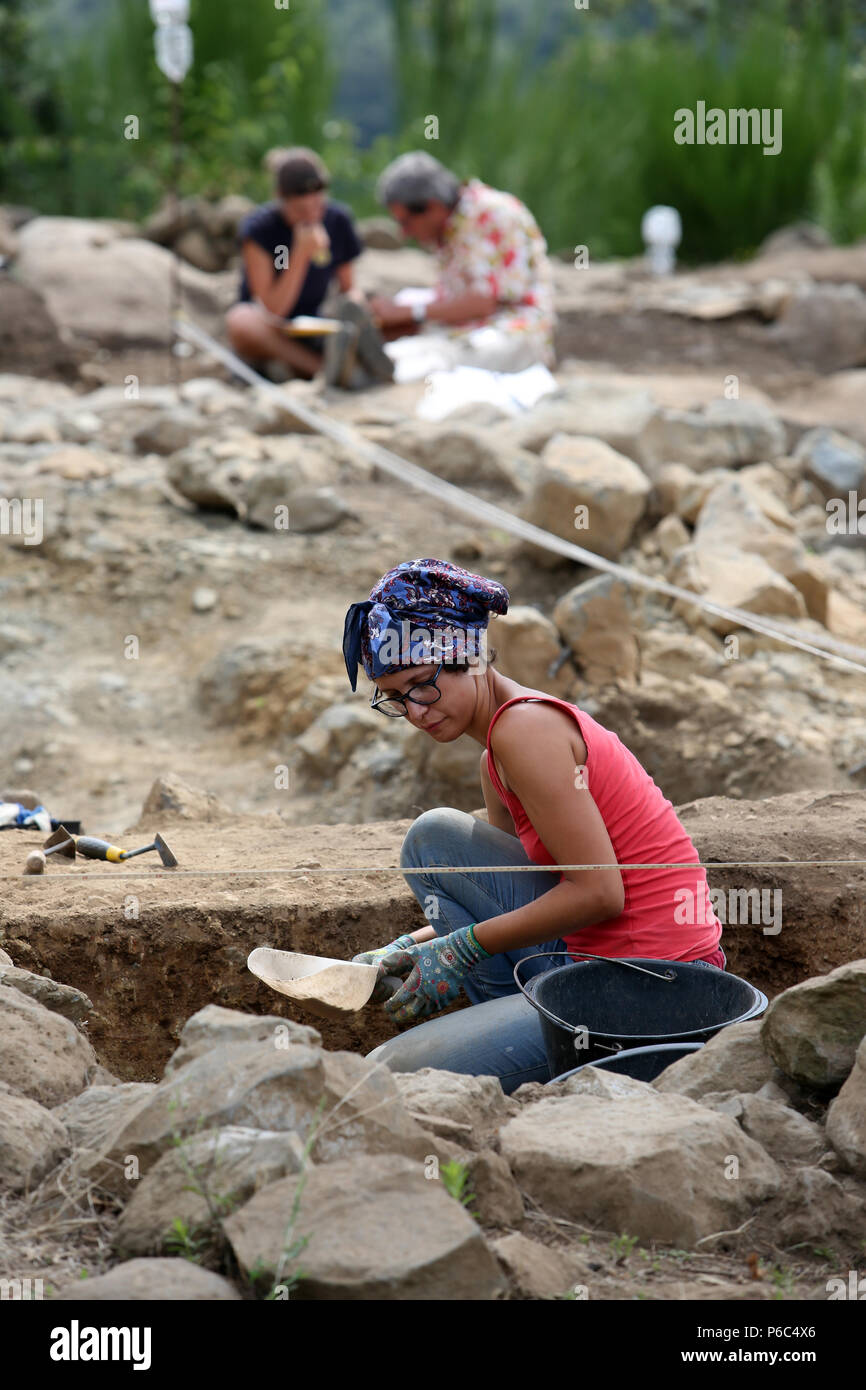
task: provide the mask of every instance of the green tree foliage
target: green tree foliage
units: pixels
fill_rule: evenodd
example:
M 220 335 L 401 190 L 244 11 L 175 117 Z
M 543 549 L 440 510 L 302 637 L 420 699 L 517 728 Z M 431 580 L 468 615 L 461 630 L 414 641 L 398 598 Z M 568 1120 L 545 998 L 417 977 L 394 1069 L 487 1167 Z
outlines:
M 553 249 L 587 245 L 592 259 L 638 252 L 640 216 L 652 202 L 671 202 L 683 214 L 683 258 L 694 261 L 746 254 L 771 230 L 797 217 L 814 216 L 840 241 L 866 235 L 866 0 L 685 0 L 591 0 L 587 10 L 501 0 L 295 0 L 283 11 L 267 0 L 191 0 L 196 62 L 182 85 L 182 193 L 243 192 L 259 201 L 271 191 L 260 160 L 269 146 L 300 142 L 318 147 L 333 171 L 335 192 L 362 213 L 374 211 L 373 188 L 382 165 L 403 149 L 425 147 L 463 176 L 475 175 L 513 191 L 532 207 Z M 153 29 L 146 0 L 0 0 L 0 199 L 33 203 L 45 212 L 140 218 L 159 202 L 173 168 L 173 93 L 153 60 Z M 674 111 L 700 101 L 709 107 L 782 109 L 782 152 L 765 157 L 760 146 L 676 144 Z M 123 138 L 131 114 L 139 118 L 139 139 Z M 438 119 L 438 139 L 428 139 L 430 115 Z M 376 98 L 372 116 L 365 105 L 372 87 Z
M 26 47 L 28 65 L 41 74 L 54 104 L 51 139 L 36 139 L 34 114 L 18 101 L 10 119 L 12 139 L 0 194 L 9 198 L 17 188 L 32 189 L 41 211 L 121 217 L 142 217 L 158 202 L 173 168 L 175 122 L 174 91 L 155 65 L 152 22 L 146 0 L 113 0 L 99 20 L 57 41 L 58 16 L 48 4 L 29 6 L 22 44 Z M 260 160 L 270 146 L 297 143 L 320 145 L 330 105 L 332 81 L 321 0 L 307 0 L 286 10 L 255 0 L 255 12 L 230 0 L 192 0 L 190 22 L 195 38 L 193 66 L 182 84 L 180 123 L 183 145 L 183 191 L 216 196 L 233 189 L 266 196 L 270 188 Z M 138 120 L 138 138 L 130 138 L 132 116 Z

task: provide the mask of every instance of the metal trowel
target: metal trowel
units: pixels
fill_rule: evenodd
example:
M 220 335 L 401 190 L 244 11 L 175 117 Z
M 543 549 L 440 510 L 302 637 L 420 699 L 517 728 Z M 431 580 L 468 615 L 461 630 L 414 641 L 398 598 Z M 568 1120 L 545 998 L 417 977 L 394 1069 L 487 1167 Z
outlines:
M 375 988 L 378 972 L 378 965 L 357 963 L 261 947 L 252 951 L 246 960 L 249 970 L 270 987 L 294 1000 L 312 1013 L 331 1019 L 343 1018 L 362 1009 L 369 1000 Z M 395 977 L 387 977 L 390 995 L 403 986 L 403 981 Z

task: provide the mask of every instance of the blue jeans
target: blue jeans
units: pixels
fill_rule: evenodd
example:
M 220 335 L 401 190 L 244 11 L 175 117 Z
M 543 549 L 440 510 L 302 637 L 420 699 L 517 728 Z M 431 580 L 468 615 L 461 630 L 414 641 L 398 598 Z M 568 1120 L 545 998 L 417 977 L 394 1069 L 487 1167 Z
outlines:
M 548 1082 L 550 1075 L 538 1015 L 514 982 L 513 969 L 520 960 L 520 980 L 569 963 L 566 957 L 547 953 L 567 951 L 564 940 L 558 939 L 497 954 L 477 965 L 464 982 L 465 992 L 475 1007 L 428 1020 L 383 1043 L 367 1055 L 369 1060 L 384 1061 L 392 1071 L 411 1072 L 426 1067 L 473 1075 L 496 1075 L 508 1095 L 527 1081 Z M 526 905 L 555 886 L 556 874 L 546 872 L 478 873 L 472 865 L 532 864 L 518 838 L 454 808 L 436 808 L 419 815 L 408 831 L 401 850 L 401 866 L 408 871 L 405 877 L 438 937 Z M 467 873 L 423 873 L 423 864 L 466 866 Z

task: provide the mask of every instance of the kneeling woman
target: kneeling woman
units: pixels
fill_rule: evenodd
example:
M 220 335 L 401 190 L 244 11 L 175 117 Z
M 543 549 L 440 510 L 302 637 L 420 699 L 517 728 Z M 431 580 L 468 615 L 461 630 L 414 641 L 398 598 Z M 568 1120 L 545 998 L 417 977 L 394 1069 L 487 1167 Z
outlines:
M 440 745 L 467 735 L 483 746 L 479 770 L 489 823 L 451 807 L 429 810 L 414 820 L 400 852 L 406 879 L 430 920 L 428 926 L 354 958 L 379 963 L 380 975 L 403 978 L 404 986 L 384 1004 L 396 1022 L 419 1022 L 455 1002 L 463 989 L 475 1007 L 421 1024 L 378 1047 L 369 1057 L 386 1061 L 392 1070 L 411 1071 L 427 1066 L 470 1074 L 498 1076 L 506 1093 L 529 1080 L 549 1080 L 539 1020 L 514 983 L 513 966 L 522 959 L 521 979 L 568 962 L 552 952 L 689 961 L 724 969 L 720 922 L 713 912 L 704 868 L 619 869 L 619 864 L 692 864 L 700 857 L 671 803 L 620 739 L 574 704 L 517 683 L 477 657 L 491 614 L 507 612 L 509 594 L 500 583 L 434 558 L 401 563 L 382 577 L 366 601 L 353 604 L 346 615 L 343 649 L 353 691 L 359 662 L 375 685 L 370 705 L 387 717 L 401 717 Z M 611 866 L 558 872 L 487 872 L 481 867 L 563 863 Z

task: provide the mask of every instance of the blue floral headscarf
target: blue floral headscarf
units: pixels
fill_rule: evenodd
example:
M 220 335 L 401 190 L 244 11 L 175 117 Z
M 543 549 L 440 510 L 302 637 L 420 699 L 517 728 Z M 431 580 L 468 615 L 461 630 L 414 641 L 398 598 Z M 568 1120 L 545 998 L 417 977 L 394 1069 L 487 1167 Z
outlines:
M 361 662 L 368 677 L 372 680 L 404 667 L 472 656 L 492 613 L 507 613 L 509 594 L 502 584 L 433 557 L 403 562 L 386 573 L 370 591 L 370 599 L 350 605 L 344 624 L 343 651 L 352 691 L 357 688 L 357 666 Z

